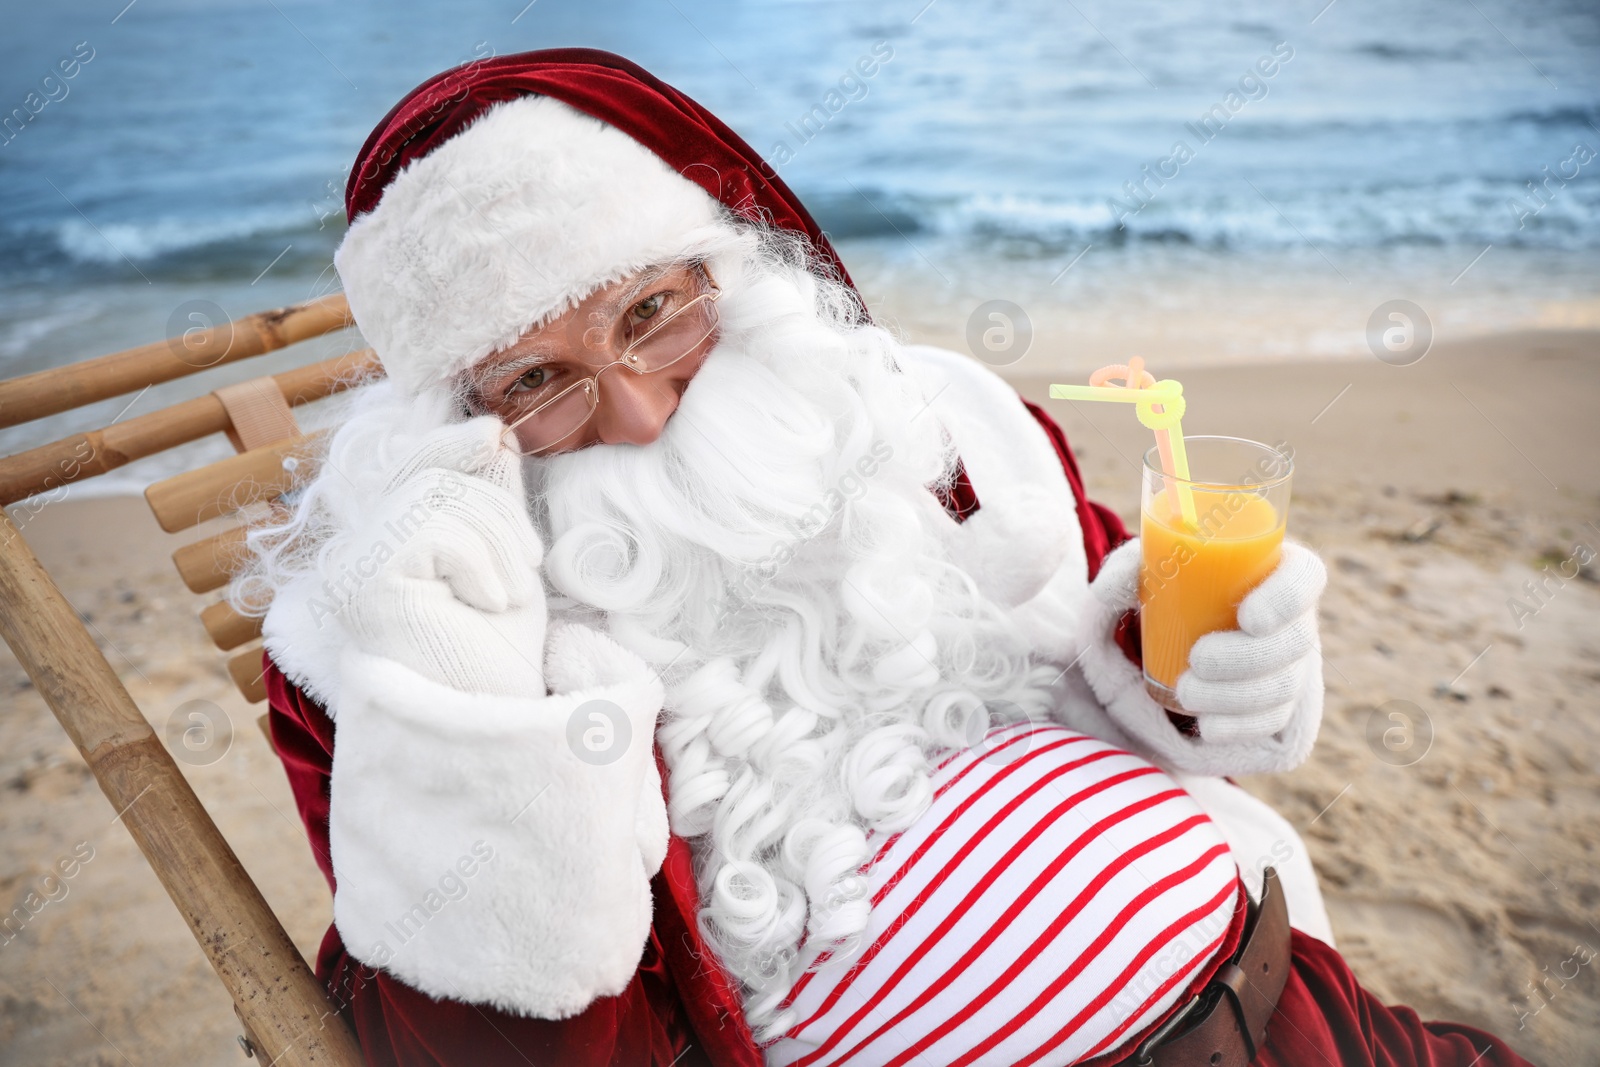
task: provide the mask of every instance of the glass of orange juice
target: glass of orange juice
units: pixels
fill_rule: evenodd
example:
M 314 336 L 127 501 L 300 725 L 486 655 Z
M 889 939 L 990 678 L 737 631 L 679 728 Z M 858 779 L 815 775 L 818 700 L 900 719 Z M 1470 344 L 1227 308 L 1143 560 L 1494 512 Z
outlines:
M 1138 585 L 1143 668 L 1147 693 L 1165 708 L 1186 713 L 1176 695 L 1177 680 L 1187 667 L 1191 647 L 1201 635 L 1236 628 L 1238 604 L 1278 563 L 1287 520 L 1293 464 L 1289 451 L 1258 442 L 1226 436 L 1184 437 L 1191 478 L 1183 479 L 1164 473 L 1156 446 L 1145 453 L 1141 499 L 1141 563 Z M 1185 515 L 1184 492 L 1193 500 L 1193 511 Z

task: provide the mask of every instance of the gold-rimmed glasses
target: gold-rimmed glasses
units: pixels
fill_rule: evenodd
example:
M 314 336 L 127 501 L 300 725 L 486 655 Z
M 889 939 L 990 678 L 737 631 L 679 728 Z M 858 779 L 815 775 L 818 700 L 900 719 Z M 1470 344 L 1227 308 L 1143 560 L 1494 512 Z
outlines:
M 510 361 L 477 389 L 471 406 L 479 413 L 493 413 L 507 425 L 502 439 L 509 449 L 525 456 L 554 451 L 586 425 L 599 406 L 599 377 L 617 365 L 639 375 L 657 373 L 678 364 L 698 350 L 718 325 L 716 302 L 722 294 L 704 263 L 698 263 L 676 284 L 668 274 L 665 284 L 649 287 L 650 295 L 632 303 L 610 327 L 588 327 L 579 333 L 583 349 L 622 345 L 619 356 L 579 377 L 568 363 L 557 361 Z M 683 282 L 704 279 L 692 293 Z M 652 308 L 649 317 L 639 318 L 641 308 Z M 576 317 L 572 326 L 582 326 Z

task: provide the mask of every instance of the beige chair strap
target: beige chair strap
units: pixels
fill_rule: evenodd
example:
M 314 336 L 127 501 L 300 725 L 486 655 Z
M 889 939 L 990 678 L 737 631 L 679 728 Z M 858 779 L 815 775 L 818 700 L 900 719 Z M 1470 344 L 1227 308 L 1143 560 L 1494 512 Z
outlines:
M 259 447 L 299 436 L 301 432 L 292 411 L 276 381 L 269 376 L 252 379 L 212 391 L 225 408 L 231 424 L 228 436 L 238 451 L 245 452 Z

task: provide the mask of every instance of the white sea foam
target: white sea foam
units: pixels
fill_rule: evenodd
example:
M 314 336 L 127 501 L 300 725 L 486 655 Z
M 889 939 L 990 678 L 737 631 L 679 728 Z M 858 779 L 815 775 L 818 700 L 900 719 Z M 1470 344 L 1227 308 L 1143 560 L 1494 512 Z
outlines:
M 125 258 L 142 263 L 176 252 L 272 233 L 286 233 L 304 227 L 312 217 L 305 208 L 284 205 L 241 211 L 230 215 L 192 217 L 169 215 L 94 223 L 83 217 L 66 218 L 55 225 L 52 235 L 61 251 L 74 261 L 95 264 L 117 264 Z

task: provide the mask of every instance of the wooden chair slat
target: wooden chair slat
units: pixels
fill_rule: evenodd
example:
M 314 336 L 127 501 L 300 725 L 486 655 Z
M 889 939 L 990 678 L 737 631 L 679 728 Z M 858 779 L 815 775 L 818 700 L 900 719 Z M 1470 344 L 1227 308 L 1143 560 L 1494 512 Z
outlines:
M 201 622 L 217 647 L 225 652 L 262 636 L 262 617 L 241 615 L 225 600 L 211 604 L 200 612 Z
M 132 461 L 229 429 L 229 419 L 220 400 L 209 394 L 103 428 L 78 434 L 0 459 L 0 507 L 121 467 Z M 273 376 L 291 407 L 323 398 L 382 370 L 372 349 L 366 349 Z
M 253 357 L 352 325 L 344 295 L 339 293 L 301 304 L 252 314 L 231 322 L 90 360 L 54 368 L 0 382 L 0 428 L 30 421 L 218 366 Z
M 253 503 L 275 499 L 292 484 L 297 476 L 311 473 L 312 454 L 324 432 L 318 432 L 243 453 L 152 484 L 145 490 L 145 497 L 162 529 L 170 533 L 180 532 L 206 520 L 227 514 Z
M 222 587 L 231 580 L 236 570 L 246 559 L 245 537 L 246 526 L 238 526 L 180 548 L 173 553 L 172 558 L 182 580 L 193 593 L 206 593 Z
M 263 677 L 262 645 L 257 644 L 228 658 L 227 665 L 230 676 L 248 703 L 259 703 L 268 699 Z

